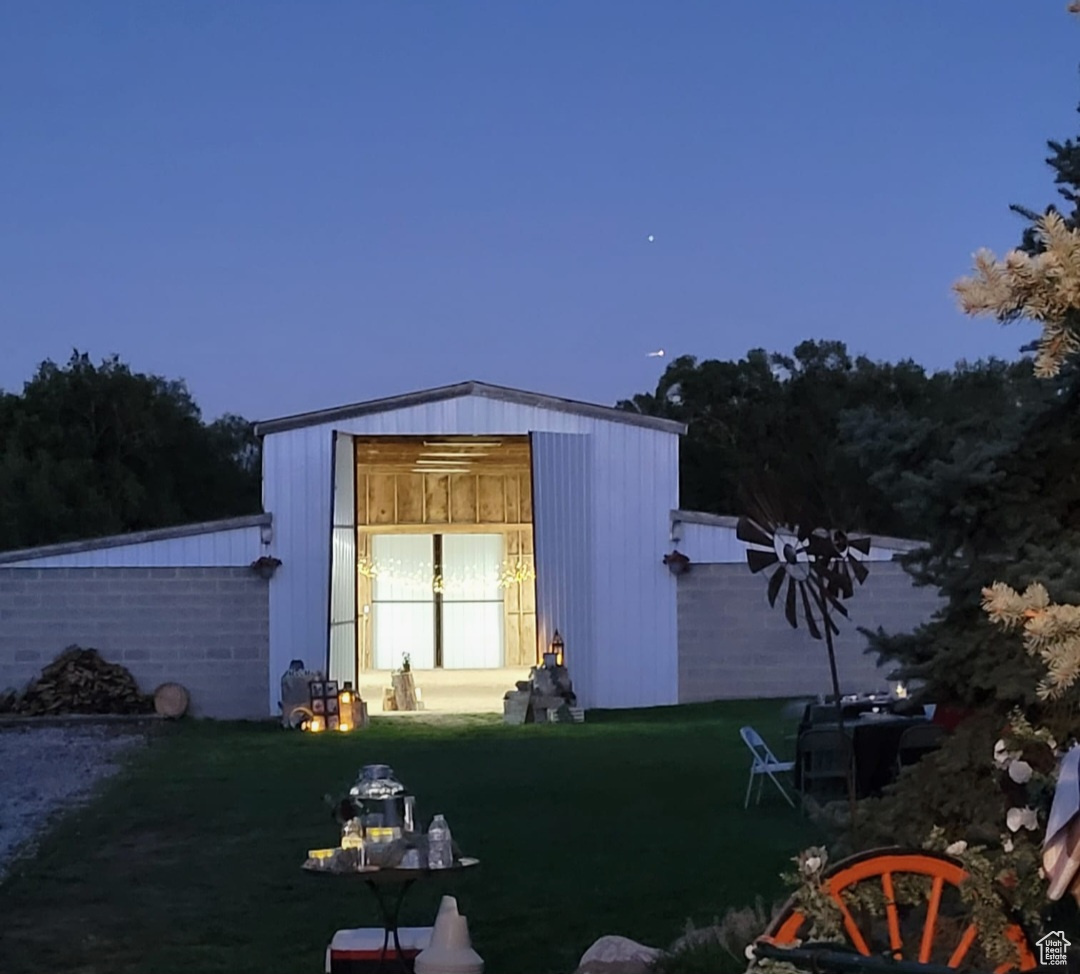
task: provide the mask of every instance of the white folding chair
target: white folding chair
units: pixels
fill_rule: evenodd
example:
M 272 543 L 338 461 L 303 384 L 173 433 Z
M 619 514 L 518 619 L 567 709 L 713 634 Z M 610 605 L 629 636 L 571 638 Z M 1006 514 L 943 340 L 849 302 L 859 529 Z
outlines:
M 753 756 L 744 804 L 744 808 L 748 807 L 755 777 L 759 778 L 756 803 L 760 803 L 764 779 L 766 775 L 772 780 L 789 805 L 794 808 L 795 804 L 776 776 L 777 773 L 792 771 L 796 765 L 794 761 L 782 762 L 777 759 L 757 732 L 751 726 L 745 726 L 740 729 L 740 734 Z

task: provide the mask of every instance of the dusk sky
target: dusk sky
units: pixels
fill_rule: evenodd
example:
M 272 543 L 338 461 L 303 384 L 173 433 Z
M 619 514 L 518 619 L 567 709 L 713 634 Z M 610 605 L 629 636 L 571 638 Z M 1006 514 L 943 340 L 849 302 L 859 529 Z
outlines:
M 827 0 L 797 3 L 721 0 L 435 0 L 428 2 L 217 0 L 0 0 L 0 387 L 17 392 L 42 359 L 66 360 L 74 346 L 98 359 L 114 352 L 137 369 L 185 379 L 209 419 L 227 410 L 258 419 L 473 379 L 605 403 L 653 388 L 665 364 L 646 353 L 735 359 L 754 346 L 786 352 L 805 338 L 838 338 L 875 359 L 913 358 L 934 369 L 989 355 L 1010 357 L 1039 330 L 964 318 L 949 292 L 979 246 L 1009 249 L 1023 230 L 1010 201 L 1040 209 L 1055 198 L 1044 141 L 1080 132 L 1080 20 L 1065 13 L 1065 0 Z

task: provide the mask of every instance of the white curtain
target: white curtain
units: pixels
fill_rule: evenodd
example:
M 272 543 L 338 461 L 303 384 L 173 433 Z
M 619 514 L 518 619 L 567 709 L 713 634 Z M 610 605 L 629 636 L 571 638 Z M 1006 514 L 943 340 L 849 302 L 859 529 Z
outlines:
M 373 664 L 375 669 L 394 669 L 401 666 L 404 655 L 408 654 L 412 668 L 429 669 L 435 666 L 435 646 L 433 568 L 433 534 L 411 535 L 373 535 L 371 541 L 371 559 L 374 570 L 372 597 Z
M 443 667 L 449 669 L 480 668 L 496 668 L 503 665 L 504 635 L 503 589 L 500 584 L 500 575 L 504 557 L 504 537 L 498 534 L 446 534 L 442 539 L 443 567 Z

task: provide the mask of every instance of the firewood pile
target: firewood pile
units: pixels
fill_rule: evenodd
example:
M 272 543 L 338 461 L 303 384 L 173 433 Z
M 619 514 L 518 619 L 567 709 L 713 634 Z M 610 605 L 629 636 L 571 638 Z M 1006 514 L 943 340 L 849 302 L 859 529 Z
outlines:
M 15 714 L 33 716 L 76 714 L 110 715 L 152 713 L 154 708 L 153 696 L 142 692 L 133 676 L 124 666 L 105 661 L 96 649 L 71 646 L 62 653 L 11 702 L 10 709 Z

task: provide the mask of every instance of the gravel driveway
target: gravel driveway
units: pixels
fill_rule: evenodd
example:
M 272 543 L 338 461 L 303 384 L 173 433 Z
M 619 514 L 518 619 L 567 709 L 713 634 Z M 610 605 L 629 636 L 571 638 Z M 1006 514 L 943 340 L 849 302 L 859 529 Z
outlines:
M 123 757 L 134 748 L 146 745 L 145 729 L 115 724 L 92 726 L 10 727 L 0 728 L 0 883 L 16 854 L 33 853 L 35 840 L 55 812 L 87 798 L 96 784 L 119 770 Z

